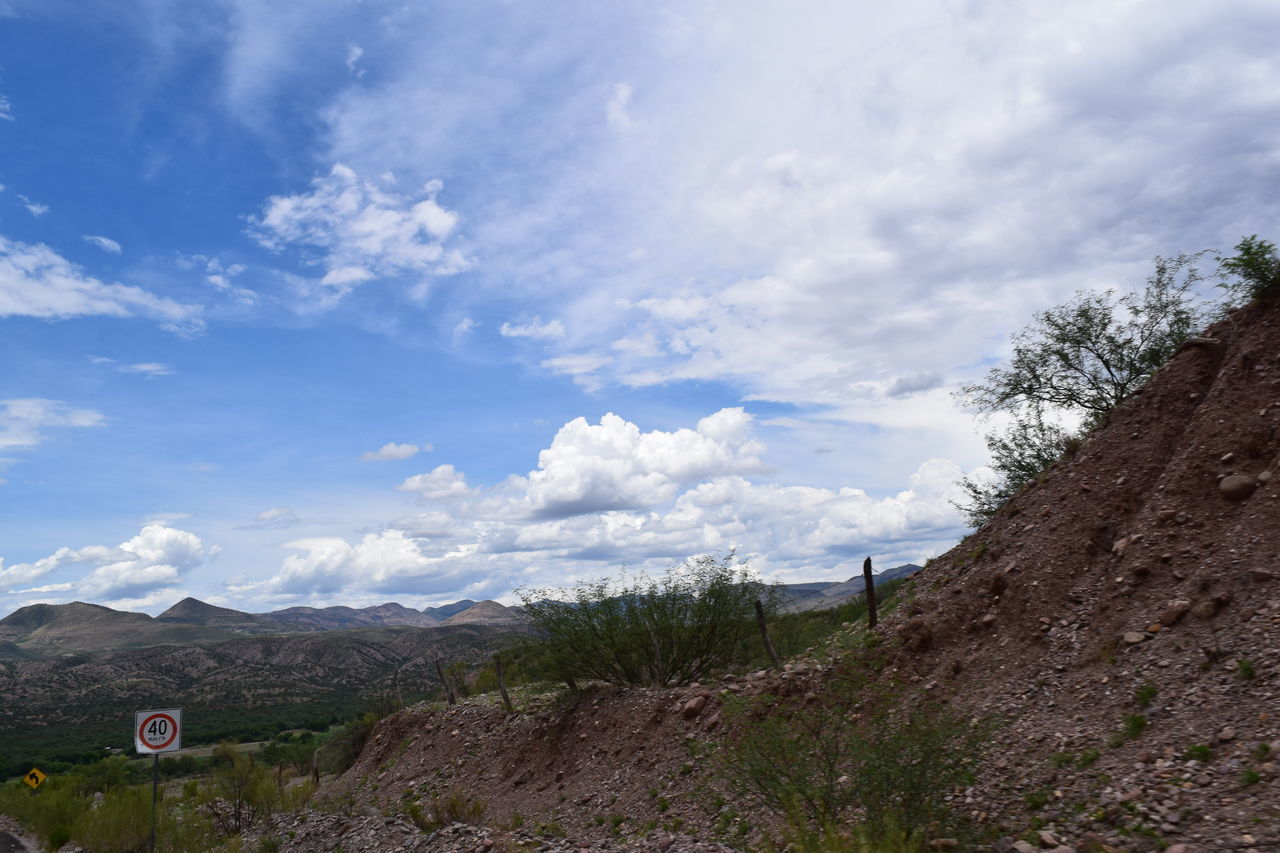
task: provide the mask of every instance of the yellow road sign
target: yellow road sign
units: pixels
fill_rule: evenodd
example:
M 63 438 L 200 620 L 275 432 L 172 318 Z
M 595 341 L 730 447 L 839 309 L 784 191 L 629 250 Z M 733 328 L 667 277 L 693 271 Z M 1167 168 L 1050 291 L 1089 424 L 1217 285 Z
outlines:
M 38 788 L 47 778 L 46 774 L 37 768 L 33 767 L 29 773 L 24 777 L 23 781 L 33 789 Z

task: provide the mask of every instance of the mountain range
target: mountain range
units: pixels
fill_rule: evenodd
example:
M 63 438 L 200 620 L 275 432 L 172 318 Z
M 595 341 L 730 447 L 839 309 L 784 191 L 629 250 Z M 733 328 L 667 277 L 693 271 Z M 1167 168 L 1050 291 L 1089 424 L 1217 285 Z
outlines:
M 140 648 L 161 645 L 209 644 L 241 636 L 258 636 L 395 627 L 427 628 L 466 625 L 513 627 L 521 622 L 521 609 L 486 600 L 478 602 L 469 599 L 417 610 L 392 602 L 361 608 L 334 606 L 319 608 L 299 606 L 263 613 L 251 613 L 213 605 L 188 596 L 154 618 L 146 613 L 119 611 L 100 605 L 80 602 L 65 604 L 33 604 L 19 609 L 0 620 L 0 660 L 26 660 L 83 651 Z M 864 581 L 860 574 L 842 582 L 820 582 L 780 585 L 783 612 L 797 612 L 836 607 L 863 593 Z M 920 567 L 908 564 L 883 571 L 874 577 L 877 584 L 914 573 Z

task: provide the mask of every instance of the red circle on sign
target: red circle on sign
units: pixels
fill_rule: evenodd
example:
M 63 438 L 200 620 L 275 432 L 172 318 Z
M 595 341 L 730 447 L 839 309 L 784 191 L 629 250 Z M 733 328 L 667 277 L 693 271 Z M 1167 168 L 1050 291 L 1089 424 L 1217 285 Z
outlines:
M 152 715 L 144 719 L 138 729 L 138 739 L 152 750 L 161 750 L 173 743 L 178 733 L 178 726 L 170 715 L 161 713 Z M 151 743 L 145 735 L 145 730 L 148 724 L 158 720 L 164 720 L 168 722 L 170 729 L 170 733 L 167 739 L 160 743 Z

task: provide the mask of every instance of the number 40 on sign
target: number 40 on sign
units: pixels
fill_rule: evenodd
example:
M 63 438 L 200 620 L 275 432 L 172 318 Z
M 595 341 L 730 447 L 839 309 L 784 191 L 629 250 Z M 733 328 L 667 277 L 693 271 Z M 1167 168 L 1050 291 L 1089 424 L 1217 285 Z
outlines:
M 135 717 L 135 749 L 140 754 L 148 754 L 174 751 L 181 749 L 181 709 L 168 709 L 163 710 L 137 711 Z

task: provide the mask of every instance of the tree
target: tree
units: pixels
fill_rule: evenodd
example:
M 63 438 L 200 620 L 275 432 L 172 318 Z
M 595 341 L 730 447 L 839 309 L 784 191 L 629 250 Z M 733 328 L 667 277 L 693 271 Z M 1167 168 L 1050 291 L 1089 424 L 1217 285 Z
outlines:
M 1005 433 L 990 433 L 984 438 L 992 459 L 991 468 L 997 473 L 994 479 L 965 476 L 959 483 L 968 496 L 968 503 L 957 504 L 971 526 L 979 527 L 991 518 L 1000 507 L 1022 488 L 1037 477 L 1077 443 L 1078 439 L 1055 423 L 1045 422 L 1040 412 L 1030 411 L 1015 417 L 1011 426 Z
M 1219 272 L 1223 279 L 1221 286 L 1237 297 L 1244 297 L 1250 300 L 1272 298 L 1280 294 L 1280 257 L 1274 244 L 1253 235 L 1242 240 L 1235 248 L 1237 254 L 1230 257 L 1218 256 Z
M 1202 321 L 1202 314 L 1188 294 L 1201 277 L 1195 265 L 1203 253 L 1166 258 L 1156 257 L 1154 270 L 1141 293 L 1078 292 L 1070 301 L 1035 315 L 1035 321 L 1013 337 L 1013 353 L 1007 367 L 992 368 L 984 382 L 963 387 L 958 395 L 962 402 L 984 413 L 1003 411 L 1013 413 L 1063 411 L 1085 416 L 1087 425 L 1094 425 L 1138 388 L 1175 353 Z
M 968 503 L 957 504 L 975 527 L 985 523 L 1005 502 L 1057 460 L 1078 438 L 1056 420 L 1060 415 L 1080 420 L 1083 433 L 1102 422 L 1107 414 L 1141 387 L 1180 347 L 1204 320 L 1204 311 L 1194 302 L 1190 291 L 1202 278 L 1195 264 L 1204 253 L 1156 259 L 1154 269 L 1141 292 L 1078 292 L 1070 301 L 1035 315 L 1034 322 L 1013 336 L 1013 353 L 1007 366 L 994 367 L 983 382 L 961 388 L 956 397 L 982 414 L 1008 413 L 1014 418 L 1006 433 L 989 433 L 986 439 L 996 477 L 989 480 L 967 477 L 960 482 L 968 495 Z

